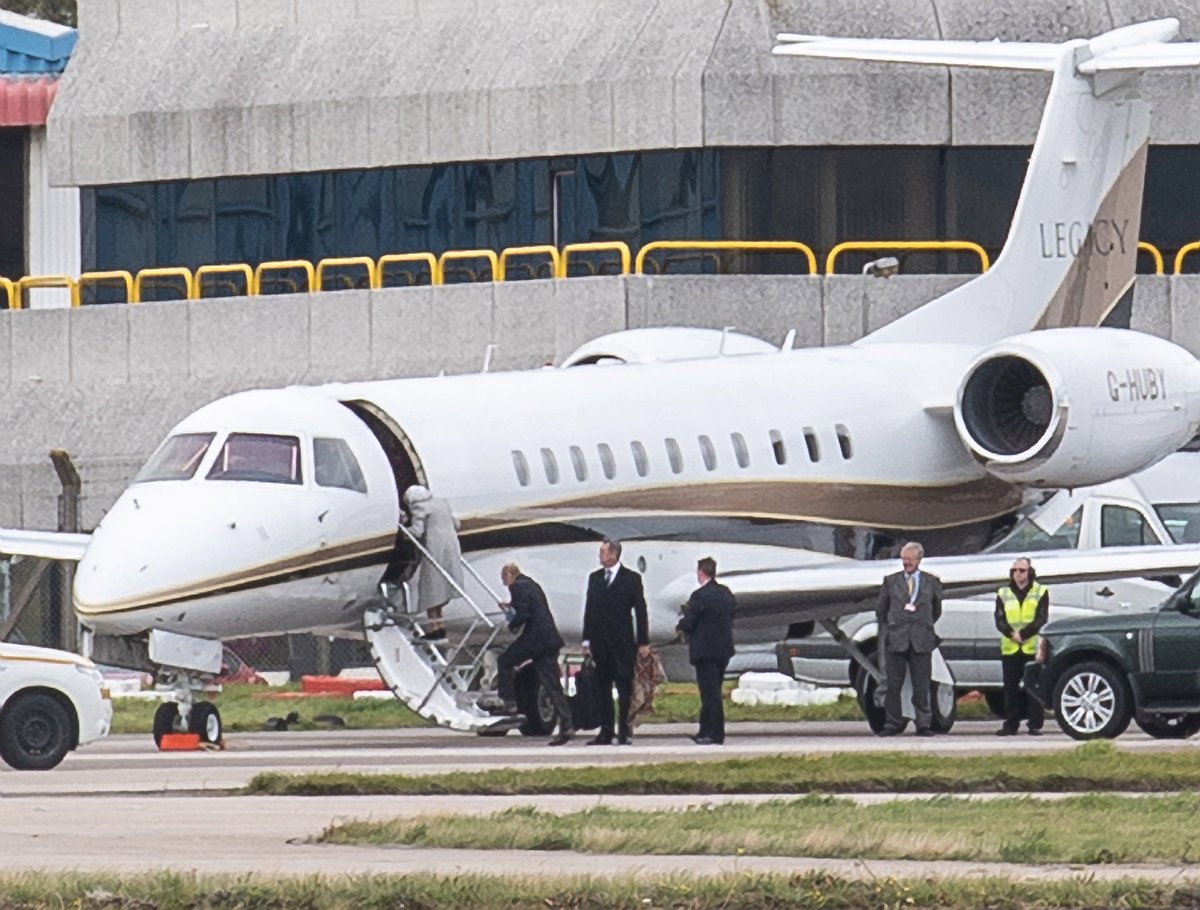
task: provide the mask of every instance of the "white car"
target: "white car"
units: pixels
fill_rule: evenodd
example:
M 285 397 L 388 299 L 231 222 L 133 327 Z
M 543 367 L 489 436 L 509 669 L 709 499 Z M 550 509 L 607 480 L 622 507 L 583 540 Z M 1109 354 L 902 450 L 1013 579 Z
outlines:
M 18 770 L 48 770 L 58 765 L 70 749 L 108 735 L 112 717 L 112 707 L 99 670 L 91 660 L 69 652 L 0 642 L 0 759 Z

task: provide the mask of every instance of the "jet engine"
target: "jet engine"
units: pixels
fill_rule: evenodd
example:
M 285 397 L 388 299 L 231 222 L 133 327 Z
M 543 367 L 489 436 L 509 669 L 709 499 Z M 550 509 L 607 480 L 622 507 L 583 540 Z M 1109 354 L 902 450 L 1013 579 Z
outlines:
M 1181 347 L 1155 337 L 1121 329 L 1068 328 L 1029 333 L 1004 340 L 983 352 L 968 369 L 958 391 L 954 415 L 958 433 L 975 457 L 994 475 L 1008 481 L 1036 486 L 1073 488 L 1109 481 L 1146 467 L 1174 451 L 1195 434 L 1200 418 L 1200 363 Z

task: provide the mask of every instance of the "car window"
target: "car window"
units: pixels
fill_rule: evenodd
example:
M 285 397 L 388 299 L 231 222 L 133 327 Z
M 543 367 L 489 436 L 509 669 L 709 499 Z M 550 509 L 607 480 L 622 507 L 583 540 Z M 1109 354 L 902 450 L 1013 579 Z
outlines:
M 301 465 L 299 441 L 297 437 L 269 434 L 231 433 L 226 440 L 207 476 L 211 480 L 225 480 L 296 484 L 302 483 Z
M 135 478 L 134 483 L 154 481 L 186 480 L 192 477 L 214 438 L 216 433 L 189 433 L 171 436 L 162 444 Z
M 1101 547 L 1149 545 L 1160 543 L 1143 514 L 1138 510 L 1124 506 L 1104 505 L 1101 511 Z
M 1200 543 L 1200 503 L 1181 503 L 1156 505 L 1155 510 L 1169 533 L 1174 543 L 1180 544 L 1189 543 Z
M 1048 533 L 1029 518 L 1021 520 L 1005 537 L 987 549 L 993 552 L 1009 552 L 1024 553 L 1054 549 L 1077 549 L 1081 528 L 1082 506 L 1063 522 L 1061 526 L 1052 533 Z

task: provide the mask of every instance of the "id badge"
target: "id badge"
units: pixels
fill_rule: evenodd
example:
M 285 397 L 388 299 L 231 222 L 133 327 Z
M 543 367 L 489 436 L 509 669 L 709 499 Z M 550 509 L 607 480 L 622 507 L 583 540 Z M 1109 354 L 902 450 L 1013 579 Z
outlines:
M 911 602 L 904 605 L 904 610 L 907 612 L 915 612 L 917 609 L 917 605 Z

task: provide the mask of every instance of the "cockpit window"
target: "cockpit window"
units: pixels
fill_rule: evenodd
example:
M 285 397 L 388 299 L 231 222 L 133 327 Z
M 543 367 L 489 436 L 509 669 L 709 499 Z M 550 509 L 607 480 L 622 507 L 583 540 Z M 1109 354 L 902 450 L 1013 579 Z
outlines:
M 232 433 L 228 437 L 207 476 L 210 480 L 232 480 L 297 484 L 302 482 L 299 440 L 292 436 L 240 433 Z
M 186 480 L 192 477 L 214 438 L 216 433 L 189 433 L 170 437 L 162 444 L 135 478 L 135 482 Z
M 318 486 L 343 488 L 361 493 L 367 493 L 367 485 L 359 465 L 347 442 L 337 438 L 318 438 L 313 439 L 314 451 L 314 476 Z

